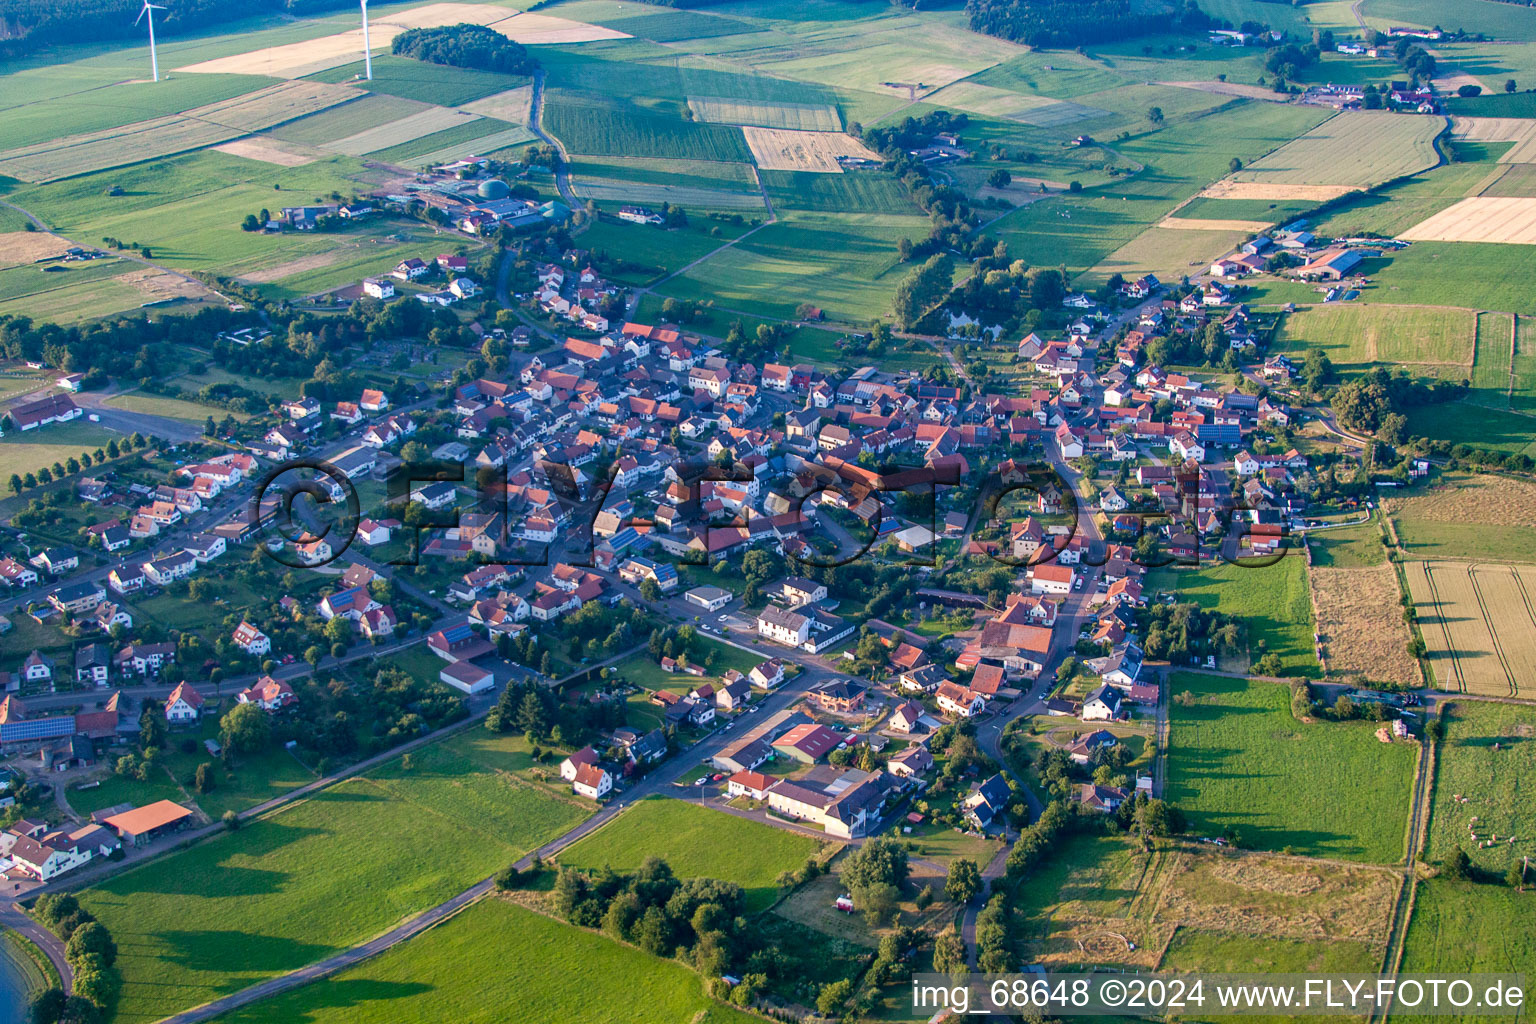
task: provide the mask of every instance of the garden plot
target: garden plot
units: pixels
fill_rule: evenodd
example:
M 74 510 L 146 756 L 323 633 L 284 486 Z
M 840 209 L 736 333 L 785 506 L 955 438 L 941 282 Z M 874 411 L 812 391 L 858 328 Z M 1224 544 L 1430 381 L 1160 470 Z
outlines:
M 825 173 L 843 173 L 837 157 L 850 157 L 879 161 L 878 155 L 851 137 L 840 132 L 816 132 L 766 128 L 749 126 L 742 129 L 757 166 L 766 170 L 810 171 Z
M 836 107 L 828 104 L 813 104 L 689 95 L 688 104 L 697 119 L 708 122 L 781 129 L 822 132 L 840 132 L 843 126 Z
M 269 47 L 196 63 L 177 69 L 182 72 L 214 74 L 252 74 L 280 78 L 296 78 L 356 61 L 363 52 L 363 32 L 360 28 L 301 42 Z M 387 48 L 394 36 L 408 28 L 434 27 L 468 22 L 482 24 L 504 18 L 506 9 L 492 5 L 438 3 L 375 17 L 370 21 L 369 46 L 375 52 Z
M 1441 118 L 1368 112 L 1342 112 L 1233 175 L 1236 180 L 1265 184 L 1300 185 L 1370 186 L 1435 166 L 1441 160 L 1432 142 L 1446 124 Z
M 629 38 L 629 34 L 612 29 L 548 15 L 531 13 L 523 13 L 491 23 L 490 27 L 518 43 L 526 45 L 540 45 L 563 44 Z
M 327 148 L 346 155 L 358 156 L 403 144 L 446 129 L 481 120 L 480 115 L 452 108 L 435 106 L 387 123 L 329 143 Z
M 1522 244 L 1536 244 L 1536 198 L 1479 196 L 1464 199 L 1401 233 L 1400 238 L 1418 241 L 1486 242 Z
M 314 82 L 284 82 L 240 97 L 187 110 L 179 114 L 135 123 L 118 128 L 83 134 L 0 153 L 0 174 L 31 182 L 42 182 L 84 174 L 218 144 L 356 99 L 361 93 L 345 86 Z
M 931 99 L 936 103 L 988 117 L 994 117 L 1042 127 L 1052 127 L 1107 116 L 1110 112 L 1091 106 L 1039 96 L 1026 95 L 1008 90 L 971 81 L 960 81 L 947 86 Z

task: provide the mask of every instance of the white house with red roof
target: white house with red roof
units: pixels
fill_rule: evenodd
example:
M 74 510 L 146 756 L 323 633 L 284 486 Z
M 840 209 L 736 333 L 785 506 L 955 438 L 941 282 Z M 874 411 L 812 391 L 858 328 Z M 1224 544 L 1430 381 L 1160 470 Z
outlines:
M 237 702 L 241 704 L 256 704 L 270 713 L 290 706 L 297 703 L 298 698 L 288 683 L 274 679 L 270 676 L 262 676 L 250 687 L 237 694 Z
M 205 700 L 190 684 L 183 682 L 178 685 L 167 698 L 164 709 L 164 716 L 171 724 L 183 724 L 195 722 L 200 716 Z
M 232 635 L 232 639 L 235 644 L 247 653 L 254 656 L 262 656 L 271 652 L 271 642 L 269 637 L 247 621 L 242 621 Z
M 588 765 L 596 765 L 599 759 L 596 751 L 590 745 L 574 752 L 563 760 L 560 765 L 560 773 L 563 780 L 574 781 L 579 766 Z
M 613 780 L 609 772 L 594 764 L 585 764 L 577 767 L 572 782 L 572 790 L 579 795 L 595 800 L 599 800 L 611 791 Z

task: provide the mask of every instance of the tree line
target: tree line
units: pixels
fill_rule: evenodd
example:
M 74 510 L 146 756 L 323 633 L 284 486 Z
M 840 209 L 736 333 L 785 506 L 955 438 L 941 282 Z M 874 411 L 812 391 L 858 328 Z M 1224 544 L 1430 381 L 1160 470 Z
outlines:
M 0 26 L 6 38 L 0 39 L 0 57 L 15 57 L 58 44 L 145 37 L 145 26 L 134 21 L 141 8 L 140 0 L 0 0 Z M 158 38 L 185 34 L 225 22 L 248 18 L 264 13 L 282 13 L 299 15 L 353 6 L 350 0 L 173 0 L 155 14 L 155 28 Z
M 1171 11 L 1142 13 L 1128 0 L 967 0 L 966 12 L 973 30 L 1033 46 L 1048 48 L 1075 47 L 1090 43 L 1106 42 L 1169 32 L 1198 32 L 1227 24 L 1204 14 L 1193 0 Z
M 74 973 L 73 994 L 68 996 L 59 988 L 49 988 L 34 998 L 29 1011 L 32 1024 L 96 1024 L 110 1016 L 121 990 L 122 979 L 115 967 L 117 947 L 108 930 L 70 894 L 46 894 L 37 898 L 33 911 L 41 922 L 66 942 L 65 957 Z

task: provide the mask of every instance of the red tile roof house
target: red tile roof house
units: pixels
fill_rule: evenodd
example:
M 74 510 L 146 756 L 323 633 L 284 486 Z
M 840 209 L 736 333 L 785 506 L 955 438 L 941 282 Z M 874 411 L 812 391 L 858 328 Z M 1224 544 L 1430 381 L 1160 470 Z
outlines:
M 583 765 L 596 765 L 599 759 L 597 752 L 590 745 L 574 752 L 562 761 L 560 765 L 560 773 L 563 780 L 571 781 L 575 779 L 577 768 Z
M 294 705 L 298 698 L 288 683 L 276 680 L 269 676 L 261 676 L 253 686 L 237 694 L 237 702 L 241 704 L 251 703 L 256 704 L 270 713 Z
M 813 763 L 820 760 L 837 747 L 840 741 L 838 734 L 826 727 L 816 724 L 804 724 L 793 727 L 771 745 L 778 752 L 806 763 Z
M 164 715 L 168 722 L 179 724 L 196 721 L 200 715 L 205 699 L 187 683 L 183 682 L 178 685 L 167 698 L 164 708 Z
M 755 800 L 764 800 L 768 791 L 780 780 L 754 771 L 739 771 L 730 776 L 727 781 L 727 792 L 730 797 L 747 796 Z

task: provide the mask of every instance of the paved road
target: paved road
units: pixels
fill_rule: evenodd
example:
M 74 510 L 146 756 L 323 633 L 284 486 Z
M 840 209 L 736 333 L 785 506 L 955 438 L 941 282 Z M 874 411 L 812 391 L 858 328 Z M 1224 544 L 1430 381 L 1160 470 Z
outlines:
M 569 157 L 562 142 L 545 130 L 542 125 L 542 116 L 544 96 L 545 72 L 541 70 L 535 72 L 529 110 L 529 127 L 539 139 L 556 149 L 561 162 L 555 170 L 555 183 L 563 202 L 572 210 L 579 209 L 582 205 L 571 187 L 569 173 Z
M 215 1001 L 165 1019 L 161 1024 L 194 1024 L 282 992 L 291 990 L 361 962 L 397 945 L 486 895 L 495 886 L 492 878 L 483 879 L 447 901 L 421 913 L 379 937 L 294 972 L 258 984 Z M 569 831 L 520 859 L 516 866 L 526 869 L 535 857 L 547 858 L 621 814 L 625 807 L 654 794 L 666 792 L 684 774 L 742 735 L 721 729 L 678 752 L 652 772 L 628 787 L 612 802 Z M 772 713 L 786 709 L 810 686 L 831 674 L 825 664 L 806 654 L 775 649 L 773 654 L 803 664 L 807 669 L 759 702 L 765 725 Z M 609 661 L 621 660 L 634 652 L 629 650 Z M 391 758 L 407 748 L 402 747 L 388 753 Z
M 43 951 L 58 972 L 62 982 L 63 991 L 68 995 L 73 990 L 73 971 L 65 956 L 65 943 L 54 934 L 28 915 L 16 903 L 7 903 L 0 907 L 0 927 L 8 928 L 20 934 Z

